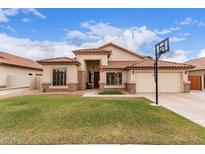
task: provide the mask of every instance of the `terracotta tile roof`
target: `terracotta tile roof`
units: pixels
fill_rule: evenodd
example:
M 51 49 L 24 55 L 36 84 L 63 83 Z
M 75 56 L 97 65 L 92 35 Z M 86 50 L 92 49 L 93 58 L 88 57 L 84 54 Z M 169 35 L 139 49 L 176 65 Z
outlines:
M 161 68 L 191 68 L 189 69 L 194 68 L 194 66 L 186 64 L 180 63 L 171 62 L 165 61 L 158 61 L 158 67 Z M 134 64 L 130 65 L 127 67 L 126 67 L 127 69 L 136 68 L 154 68 L 154 64 L 155 62 L 154 60 L 146 59 L 147 60 L 143 60 Z
M 17 56 L 4 52 L 0 51 L 0 64 L 11 65 L 17 67 L 31 68 L 32 69 L 42 70 L 42 65 L 41 65 L 36 62 L 32 60 Z
M 59 64 L 60 62 L 60 64 L 64 63 L 69 64 L 67 63 L 72 64 L 80 64 L 78 60 L 72 58 L 66 57 L 59 57 L 55 58 L 45 59 L 37 61 L 39 63 L 43 65 L 46 64 Z
M 94 48 L 91 48 L 87 49 L 81 49 L 75 50 L 72 52 L 76 55 L 77 54 L 106 54 L 110 55 L 112 51 L 110 50 L 100 49 Z
M 102 49 L 108 46 L 112 46 L 125 51 L 134 55 L 140 58 L 145 59 L 145 57 L 136 53 L 125 48 L 110 42 L 111 43 L 108 43 L 99 47 L 98 48 L 98 49 Z
M 134 64 L 138 62 L 139 61 L 108 61 L 108 65 L 104 65 L 103 68 L 106 69 L 124 69 L 128 66 L 132 64 Z
M 195 59 L 185 62 L 185 64 L 189 64 L 195 66 L 197 66 L 192 70 L 204 70 L 205 68 L 205 57 L 201 57 L 203 58 L 199 58 Z

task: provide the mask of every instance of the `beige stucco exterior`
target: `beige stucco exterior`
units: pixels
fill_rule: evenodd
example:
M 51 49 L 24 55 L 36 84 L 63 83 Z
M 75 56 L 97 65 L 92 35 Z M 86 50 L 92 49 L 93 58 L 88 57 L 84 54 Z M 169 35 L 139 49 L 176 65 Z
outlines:
M 110 61 L 129 61 L 138 60 L 142 59 L 140 58 L 135 55 L 121 49 L 111 46 L 107 46 L 102 49 L 112 50 L 112 53 L 109 58 Z
M 119 69 L 109 69 L 99 70 L 99 64 L 108 65 L 108 61 L 137 61 L 142 59 L 141 57 L 130 52 L 117 47 L 112 46 L 106 46 L 102 49 L 107 49 L 112 51 L 110 55 L 103 53 L 94 54 L 88 53 L 84 53 L 86 54 L 81 53 L 76 55 L 76 59 L 80 62 L 80 65 L 72 64 L 68 65 L 62 65 L 58 64 L 54 65 L 43 65 L 43 83 L 46 87 L 55 88 L 52 84 L 52 70 L 55 68 L 67 68 L 67 84 L 69 84 L 76 87 L 76 84 L 78 84 L 77 89 L 82 90 L 86 89 L 86 85 L 88 82 L 88 72 L 90 71 L 92 75 L 91 81 L 91 85 L 94 81 L 94 72 L 99 72 L 100 77 L 99 78 L 99 82 L 100 88 L 107 89 L 124 89 L 129 91 L 133 93 L 138 92 L 154 92 L 155 88 L 153 73 L 153 69 L 140 69 L 136 70 L 132 69 L 131 70 Z M 185 92 L 184 84 L 188 82 L 188 75 L 184 69 L 159 69 L 159 76 L 160 84 L 159 86 L 160 92 Z M 107 85 L 106 76 L 107 72 L 122 72 L 122 85 Z M 66 88 L 68 87 L 59 87 L 61 88 Z M 65 85 L 68 86 L 70 85 Z
M 86 71 L 87 69 L 86 60 L 101 60 L 99 61 L 103 64 L 101 65 L 108 65 L 108 55 L 104 54 L 102 55 L 77 55 L 76 57 L 81 64 L 78 69 L 80 71 Z
M 0 87 L 9 88 L 16 88 L 25 87 L 29 87 L 30 85 L 31 78 L 35 76 L 41 74 L 42 76 L 43 72 L 41 70 L 37 70 L 33 69 L 19 67 L 4 65 L 0 65 Z
M 78 83 L 78 67 L 75 65 L 44 65 L 43 70 L 43 78 L 42 83 L 45 84 L 50 84 L 51 87 L 52 85 L 52 73 L 53 69 L 58 68 L 66 68 L 67 74 L 66 73 L 67 80 L 66 78 L 67 84 L 74 83 Z

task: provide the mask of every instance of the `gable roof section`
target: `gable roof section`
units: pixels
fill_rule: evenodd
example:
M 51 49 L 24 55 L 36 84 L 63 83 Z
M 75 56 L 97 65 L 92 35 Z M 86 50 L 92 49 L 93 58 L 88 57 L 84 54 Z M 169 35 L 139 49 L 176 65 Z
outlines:
M 0 51 L 0 64 L 8 65 L 18 67 L 29 68 L 31 69 L 42 70 L 42 65 L 41 65 L 36 62 L 32 60 L 21 57 L 14 55 L 4 52 Z
M 196 66 L 193 70 L 205 70 L 205 57 L 201 57 L 203 58 L 199 58 L 195 59 L 185 62 L 185 64 L 188 64 Z
M 72 51 L 75 55 L 79 55 L 92 54 L 105 54 L 110 55 L 112 51 L 110 50 L 103 49 L 93 48 L 90 48 L 86 49 L 80 49 Z
M 175 68 L 180 69 L 178 68 L 186 69 L 184 68 L 189 69 L 194 68 L 194 66 L 187 64 L 173 62 L 163 61 L 158 61 L 158 68 Z M 132 64 L 126 67 L 126 69 L 141 68 L 154 68 L 154 64 L 155 62 L 154 60 L 146 59 L 147 60 L 143 60 L 134 64 Z
M 108 43 L 97 48 L 99 49 L 103 49 L 104 47 L 111 46 L 115 47 L 124 51 L 138 57 L 142 59 L 145 59 L 145 57 L 136 53 L 133 52 L 127 49 L 115 44 L 110 42 L 111 43 Z
M 43 65 L 50 64 L 74 64 L 79 65 L 80 64 L 78 60 L 72 58 L 66 57 L 59 57 L 55 58 L 45 59 L 37 61 L 38 63 Z
M 108 65 L 104 65 L 103 68 L 106 69 L 124 69 L 128 66 L 136 63 L 139 61 L 108 61 Z

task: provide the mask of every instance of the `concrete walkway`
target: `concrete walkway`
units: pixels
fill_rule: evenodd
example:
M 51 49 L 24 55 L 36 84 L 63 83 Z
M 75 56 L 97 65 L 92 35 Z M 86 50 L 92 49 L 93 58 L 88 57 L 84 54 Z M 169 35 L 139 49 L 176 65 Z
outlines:
M 199 91 L 192 91 L 194 92 L 186 93 L 164 93 L 159 95 L 159 105 L 161 105 L 176 113 L 177 113 L 186 118 L 204 127 L 205 127 L 205 92 Z M 140 95 L 154 102 L 155 102 L 155 94 L 153 93 L 140 93 Z

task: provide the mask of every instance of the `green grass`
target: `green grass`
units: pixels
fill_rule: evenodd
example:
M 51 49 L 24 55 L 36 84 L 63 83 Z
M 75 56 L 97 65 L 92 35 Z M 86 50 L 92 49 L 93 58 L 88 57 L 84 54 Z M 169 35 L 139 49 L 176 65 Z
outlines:
M 100 91 L 99 94 L 104 95 L 117 95 L 124 94 L 120 91 L 116 90 L 103 90 L 105 91 Z
M 75 143 L 79 144 L 94 143 L 102 143 L 141 144 L 205 144 L 205 128 L 201 127 L 178 115 L 162 107 L 151 106 L 149 101 L 142 98 L 129 99 L 111 98 L 87 98 L 56 95 L 44 95 L 40 96 L 25 96 L 0 100 L 0 144 L 70 144 Z

